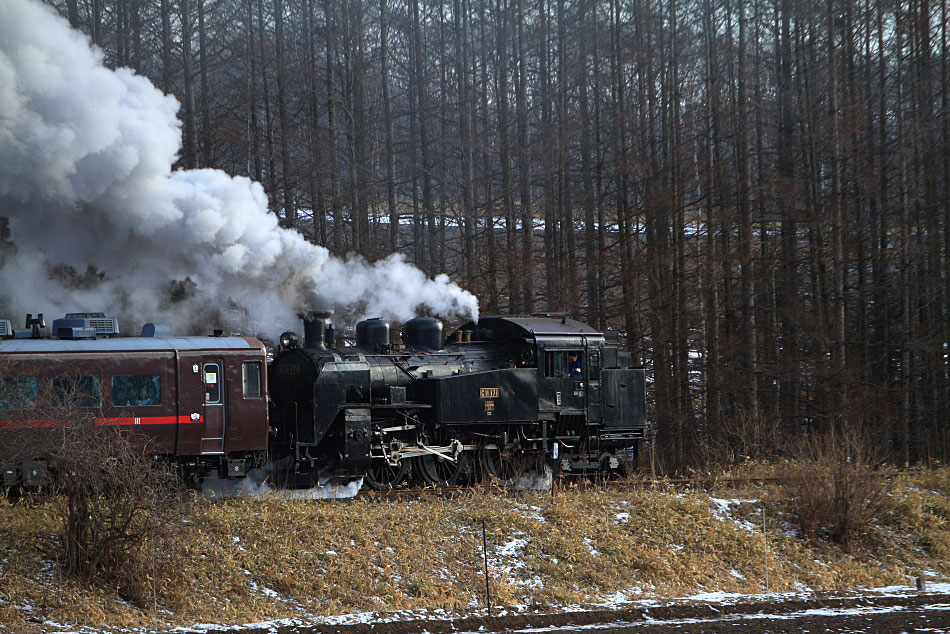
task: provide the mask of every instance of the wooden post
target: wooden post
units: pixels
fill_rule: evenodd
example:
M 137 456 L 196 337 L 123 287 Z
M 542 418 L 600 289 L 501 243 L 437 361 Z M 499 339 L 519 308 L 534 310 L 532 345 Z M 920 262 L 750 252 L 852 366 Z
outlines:
M 487 550 L 487 541 L 485 520 L 483 518 L 482 522 L 483 544 L 484 573 L 487 608 L 488 616 L 491 617 L 491 600 L 488 569 Z
M 769 590 L 769 561 L 768 542 L 766 528 L 766 512 L 763 504 L 762 511 L 763 535 L 765 550 L 765 588 L 767 593 Z

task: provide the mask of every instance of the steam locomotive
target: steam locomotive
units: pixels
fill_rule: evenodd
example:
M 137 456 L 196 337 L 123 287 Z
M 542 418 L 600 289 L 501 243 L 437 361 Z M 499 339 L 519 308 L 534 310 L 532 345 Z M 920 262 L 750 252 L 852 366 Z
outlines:
M 362 476 L 373 489 L 390 489 L 413 479 L 442 488 L 483 476 L 505 486 L 550 468 L 569 473 L 619 470 L 622 451 L 634 452 L 646 429 L 644 372 L 601 333 L 565 315 L 497 316 L 467 324 L 445 338 L 441 321 L 420 317 L 403 324 L 401 346 L 393 343 L 388 322 L 376 318 L 357 323 L 355 346 L 338 344 L 328 313 L 312 312 L 303 316 L 304 340 L 292 332 L 282 333 L 276 356 L 268 366 L 265 344 L 247 337 L 180 337 L 163 324 L 147 324 L 139 337 L 119 337 L 117 322 L 98 313 L 76 313 L 54 321 L 51 338 L 44 337 L 45 319 L 28 316 L 26 329 L 15 330 L 9 321 L 0 320 L 0 428 L 7 432 L 30 426 L 55 424 L 68 400 L 68 410 L 86 415 L 96 426 L 119 426 L 147 439 L 149 450 L 176 463 L 187 481 L 195 483 L 208 474 L 238 478 L 267 462 L 273 478 L 283 487 L 308 487 L 331 478 L 347 480 Z M 49 476 L 49 466 L 39 459 L 27 464 L 0 464 L 3 486 L 41 486 Z
M 426 317 L 414 318 L 403 325 L 402 346 L 391 344 L 390 324 L 378 318 L 357 323 L 355 347 L 337 346 L 328 313 L 311 312 L 304 316 L 304 341 L 291 331 L 280 336 L 280 351 L 270 367 L 271 423 L 275 430 L 270 449 L 288 486 L 306 486 L 326 473 L 344 476 L 365 474 L 365 481 L 376 490 L 397 487 L 412 477 L 434 487 L 448 487 L 473 477 L 487 477 L 505 486 L 545 470 L 545 465 L 562 472 L 618 471 L 621 450 L 635 451 L 646 430 L 644 370 L 632 367 L 630 355 L 608 343 L 602 333 L 565 315 L 493 316 L 468 323 L 444 339 L 442 322 Z

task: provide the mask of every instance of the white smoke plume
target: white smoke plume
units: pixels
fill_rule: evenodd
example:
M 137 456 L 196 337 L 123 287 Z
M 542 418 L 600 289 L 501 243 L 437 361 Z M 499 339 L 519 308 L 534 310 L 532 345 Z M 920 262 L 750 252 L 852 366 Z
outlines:
M 442 275 L 431 280 L 396 254 L 372 265 L 356 257 L 341 261 L 295 232 L 279 227 L 276 216 L 268 212 L 265 194 L 260 184 L 213 169 L 172 170 L 181 145 L 179 103 L 130 70 L 105 68 L 101 52 L 54 11 L 34 0 L 1 0 L 0 5 L 0 216 L 9 216 L 14 248 L 0 249 L 0 318 L 18 318 L 30 311 L 54 316 L 76 311 L 104 311 L 134 322 L 167 321 L 181 328 L 193 323 L 201 311 L 230 309 L 242 314 L 247 332 L 272 334 L 297 324 L 296 312 L 314 308 L 346 309 L 349 314 L 407 319 L 423 308 L 443 316 L 478 316 L 477 299 Z M 167 298 L 176 283 L 187 300 L 171 304 Z

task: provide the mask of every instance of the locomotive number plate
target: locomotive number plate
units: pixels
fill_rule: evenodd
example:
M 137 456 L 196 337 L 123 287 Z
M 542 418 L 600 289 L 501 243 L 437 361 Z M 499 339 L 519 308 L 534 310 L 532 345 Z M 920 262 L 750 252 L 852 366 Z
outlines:
M 300 364 L 284 364 L 279 366 L 278 365 L 279 373 L 285 375 L 296 375 L 300 374 Z
M 479 392 L 480 398 L 485 399 L 491 399 L 499 397 L 499 388 L 495 387 L 489 387 L 487 388 L 480 388 Z

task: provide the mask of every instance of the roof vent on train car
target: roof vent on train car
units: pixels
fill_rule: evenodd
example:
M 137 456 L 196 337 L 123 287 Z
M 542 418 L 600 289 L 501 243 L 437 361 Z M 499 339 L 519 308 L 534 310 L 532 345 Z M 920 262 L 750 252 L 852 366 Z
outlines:
M 0 320 L 0 338 L 12 338 L 14 335 L 12 324 L 9 320 Z
M 162 338 L 170 338 L 174 336 L 172 330 L 168 324 L 164 323 L 155 323 L 149 322 L 144 325 L 141 332 L 141 337 Z
M 85 312 L 81 313 L 68 313 L 64 316 L 68 319 L 75 318 L 82 318 L 87 320 L 90 327 L 94 329 L 97 336 L 115 336 L 119 335 L 118 319 L 114 318 L 106 318 L 102 312 Z
M 52 328 L 52 336 L 59 339 L 96 339 L 96 331 L 90 324 L 88 319 L 81 317 L 68 317 L 53 320 Z
M 417 317 L 406 322 L 403 326 L 403 341 L 406 346 L 427 348 L 431 350 L 439 350 L 443 349 L 443 326 L 442 322 L 434 318 L 428 317 Z

